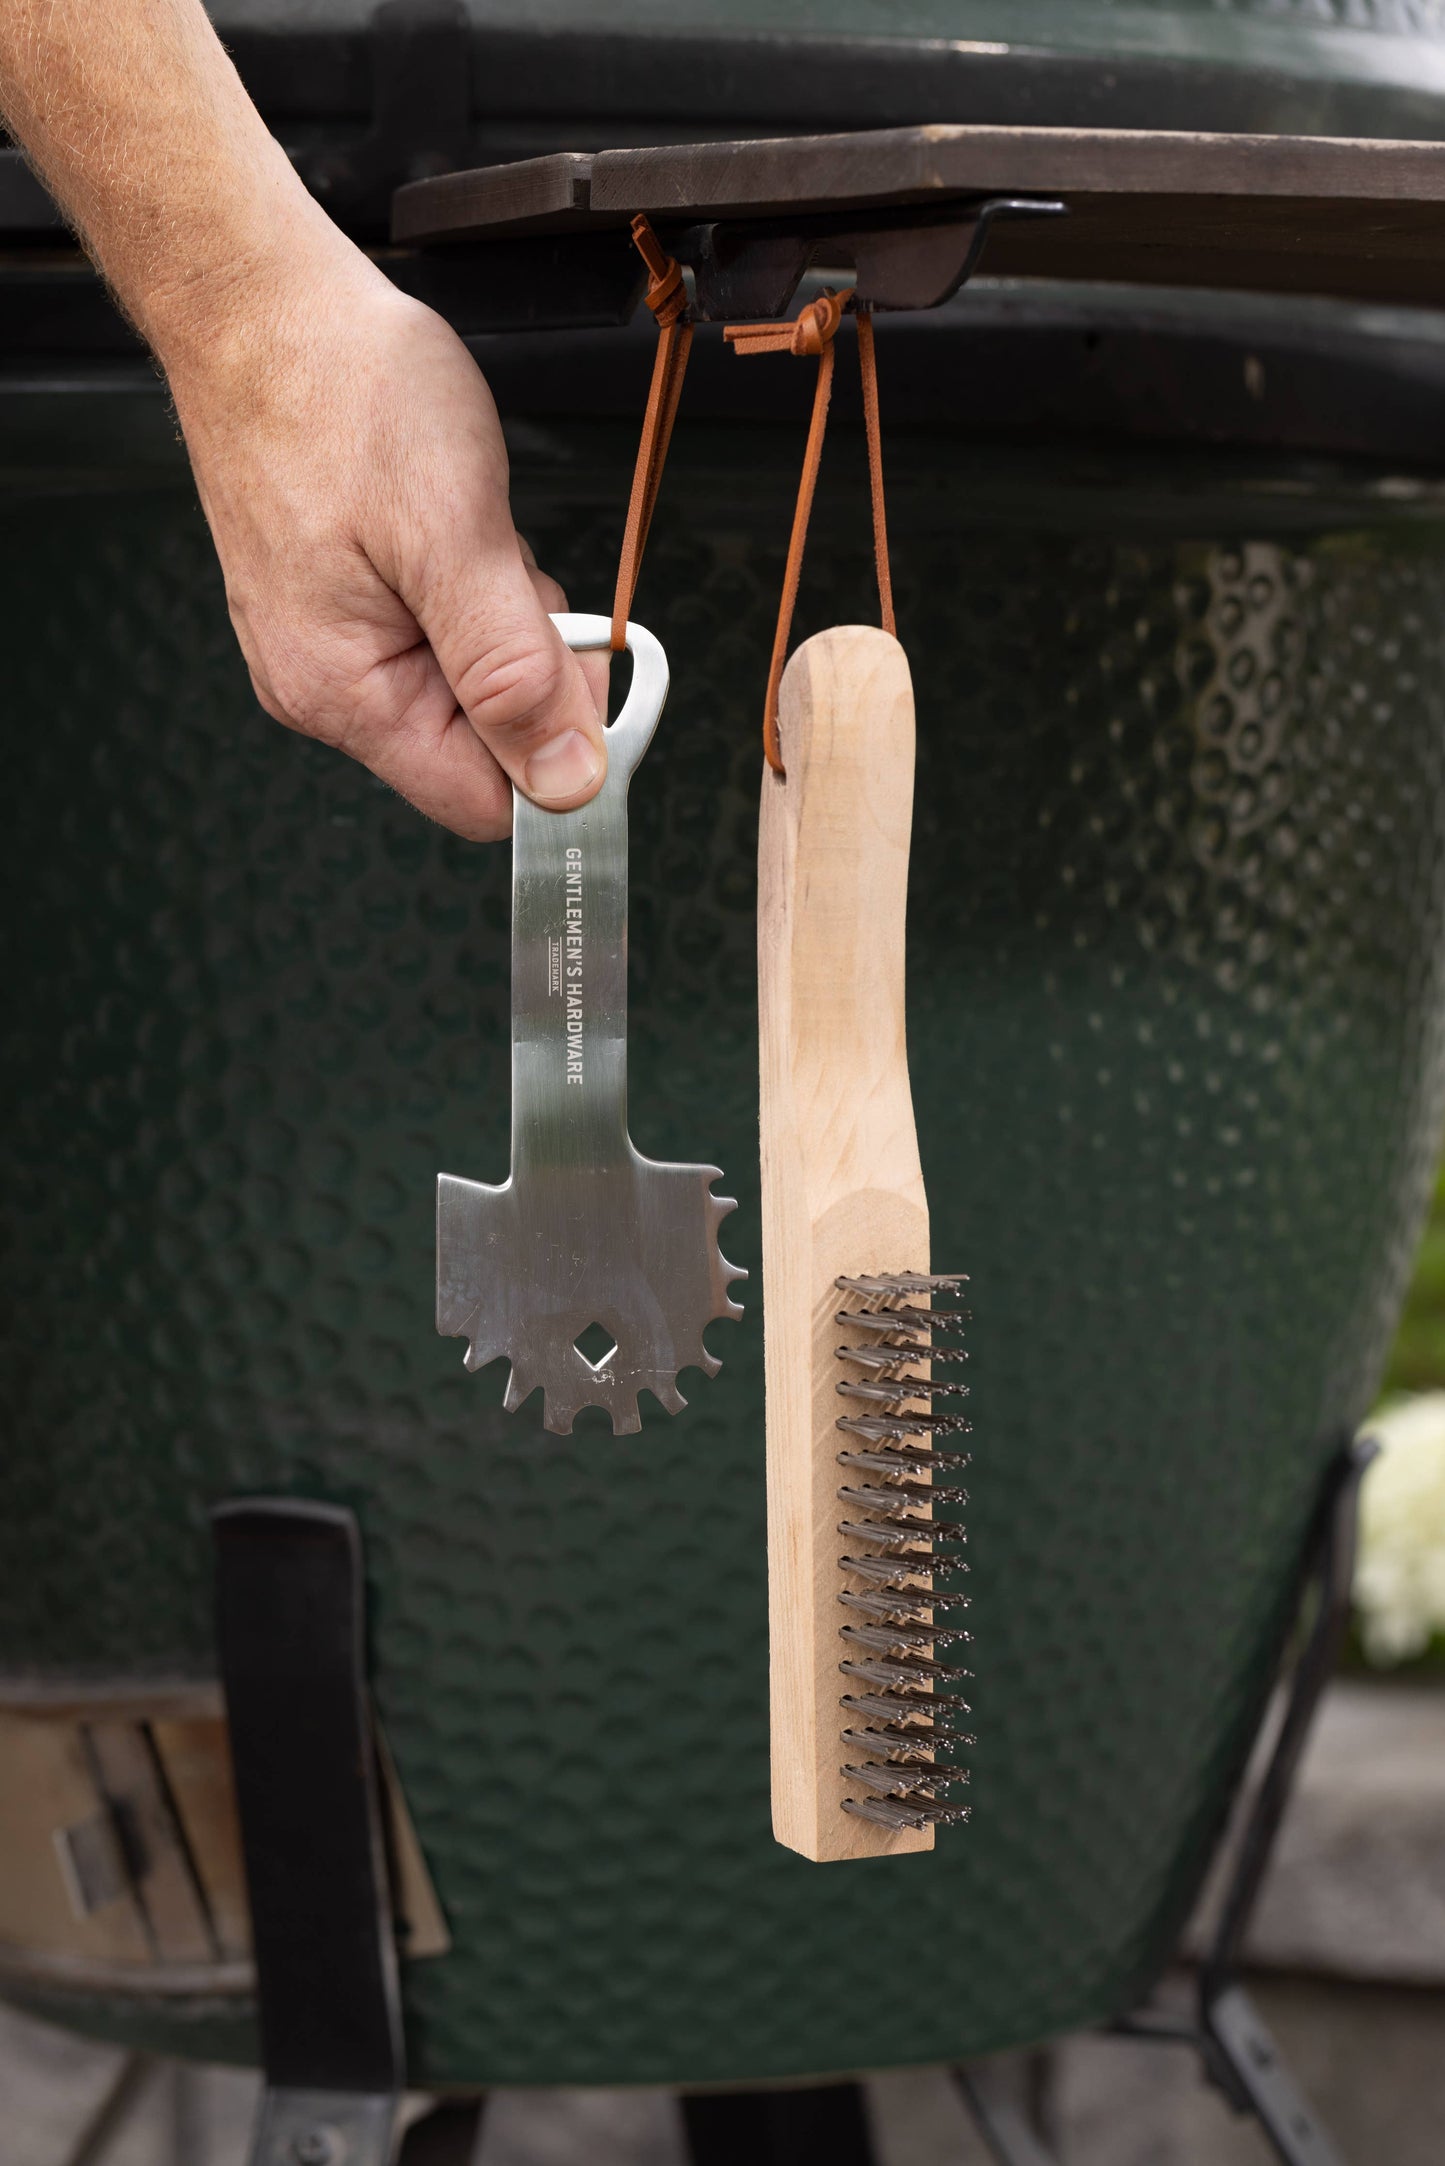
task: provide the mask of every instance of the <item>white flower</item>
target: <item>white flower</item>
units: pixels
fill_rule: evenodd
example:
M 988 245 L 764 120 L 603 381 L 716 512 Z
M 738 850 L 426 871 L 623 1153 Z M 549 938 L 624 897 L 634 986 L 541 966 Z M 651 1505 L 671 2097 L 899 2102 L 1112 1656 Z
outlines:
M 1374 1665 L 1387 1667 L 1424 1652 L 1434 1635 L 1445 1635 L 1445 1392 L 1431 1392 L 1396 1402 L 1368 1421 L 1364 1433 L 1380 1442 L 1383 1451 L 1364 1477 L 1361 1496 L 1360 1549 L 1354 1585 L 1354 1599 L 1366 1656 Z

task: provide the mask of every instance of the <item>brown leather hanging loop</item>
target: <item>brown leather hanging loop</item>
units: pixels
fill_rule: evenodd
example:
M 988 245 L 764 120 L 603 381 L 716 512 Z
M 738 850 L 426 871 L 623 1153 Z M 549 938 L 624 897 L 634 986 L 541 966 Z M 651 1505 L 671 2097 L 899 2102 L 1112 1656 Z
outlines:
M 741 355 L 786 352 L 819 360 L 812 409 L 788 551 L 765 697 L 763 732 L 765 757 L 776 774 L 785 774 L 778 731 L 778 695 L 790 640 L 805 546 L 820 464 L 832 386 L 835 336 L 851 291 L 826 294 L 804 308 L 792 322 L 726 326 L 723 336 Z M 892 635 L 895 625 L 888 554 L 876 364 L 871 312 L 858 308 L 857 316 L 876 566 L 883 628 Z
M 856 319 L 869 474 L 876 571 L 882 629 L 892 636 L 897 636 L 891 581 L 891 572 L 887 532 L 880 417 L 872 311 L 865 307 L 856 309 Z
M 833 342 L 848 294 L 827 294 L 807 305 L 792 322 L 726 326 L 723 337 L 741 355 L 781 352 L 818 359 L 813 404 L 788 550 L 765 697 L 763 734 L 765 755 L 770 766 L 781 775 L 784 771 L 778 733 L 778 692 L 790 637 L 810 516 L 820 464 L 830 399 L 835 355 Z
M 663 469 L 679 403 L 692 337 L 692 325 L 687 319 L 687 292 L 680 265 L 664 252 L 647 217 L 640 214 L 632 220 L 632 237 L 650 273 L 646 301 L 656 320 L 659 334 L 621 549 L 611 628 L 611 650 L 622 651 L 647 538 L 660 488 Z
M 611 628 L 611 648 L 621 652 L 679 402 L 692 338 L 685 282 L 678 262 L 664 252 L 647 216 L 640 214 L 632 220 L 631 235 L 650 273 L 646 300 L 655 317 L 659 334 L 621 549 Z M 818 361 L 811 416 L 788 551 L 765 699 L 763 745 L 770 767 L 784 774 L 778 731 L 778 693 L 789 644 L 831 396 L 835 337 L 853 289 L 822 294 L 789 321 L 726 326 L 723 337 L 741 354 L 788 353 Z M 881 623 L 891 636 L 896 630 L 888 549 L 875 347 L 871 311 L 855 304 Z

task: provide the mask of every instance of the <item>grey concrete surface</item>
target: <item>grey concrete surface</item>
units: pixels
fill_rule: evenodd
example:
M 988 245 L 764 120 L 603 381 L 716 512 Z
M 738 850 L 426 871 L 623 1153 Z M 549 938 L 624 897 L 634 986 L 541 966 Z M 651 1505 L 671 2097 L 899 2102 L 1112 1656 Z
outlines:
M 1349 2166 L 1439 2166 L 1445 2142 L 1445 1995 L 1327 1981 L 1255 1977 L 1249 1987 L 1293 2074 Z M 1274 2155 L 1252 2124 L 1238 2119 L 1201 2079 L 1193 2053 L 1181 2048 L 1090 2037 L 1062 2045 L 1055 2059 L 1055 2109 L 1061 2126 L 1063 2166 L 1273 2166 Z
M 1308 1746 L 1248 1941 L 1250 1959 L 1257 1967 L 1332 1977 L 1445 1988 L 1445 1690 L 1343 1680 L 1330 1688 Z M 1190 1938 L 1196 1945 L 1213 1903 L 1212 1886 Z
M 5 2166 L 67 2166 L 83 2148 L 128 2069 L 127 2056 L 0 2008 L 0 2161 Z M 152 2062 L 135 2069 L 108 2140 L 97 2149 L 94 2166 L 243 2166 L 255 2094 L 255 2078 L 229 2070 L 183 2068 Z

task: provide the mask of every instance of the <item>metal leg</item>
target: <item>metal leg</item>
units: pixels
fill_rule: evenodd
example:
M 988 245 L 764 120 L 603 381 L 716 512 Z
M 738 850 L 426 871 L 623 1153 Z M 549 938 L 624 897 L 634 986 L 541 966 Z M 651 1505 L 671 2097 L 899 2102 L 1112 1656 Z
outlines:
M 132 2053 L 124 2062 L 104 2097 L 67 2154 L 63 2166 L 102 2166 L 115 2140 L 124 2130 L 136 2101 L 155 2073 L 157 2063 L 148 2056 Z
M 1285 2166 L 1342 2166 L 1341 2157 L 1293 2081 L 1273 2039 L 1244 1990 L 1238 1985 L 1219 1991 L 1207 2005 L 1201 2004 L 1202 2043 L 1207 2071 L 1239 2112 L 1252 2113 Z
M 862 2088 L 856 2082 L 797 2089 L 744 2092 L 685 2094 L 681 2102 L 689 2158 L 694 2166 L 811 2166 L 822 2160 L 829 2166 L 877 2166 Z
M 1198 1991 L 1199 2022 L 1207 2071 L 1239 2110 L 1253 2113 L 1285 2166 L 1340 2166 L 1339 2156 L 1291 2080 L 1274 2043 L 1238 1981 L 1245 1937 L 1320 1699 L 1334 1669 L 1348 1620 L 1357 1538 L 1358 1498 L 1363 1475 L 1379 1447 L 1361 1440 L 1347 1452 L 1323 1511 L 1316 1549 L 1317 1609 L 1292 1675 L 1279 1732 L 1247 1818 L 1214 1940 L 1200 1968 Z
M 391 2166 L 398 2098 L 405 2081 L 399 1992 L 374 1742 L 364 1676 L 364 1596 L 359 1535 L 351 1513 L 316 1503 L 259 1500 L 222 1506 L 213 1516 L 217 1569 L 217 1628 L 252 1923 L 265 2089 L 251 2155 L 256 2166 Z
M 955 2083 L 996 2166 L 1059 2166 L 1054 2153 L 1046 2148 L 1029 2123 L 1024 2111 L 999 2081 L 996 2073 L 984 2067 L 960 2067 L 953 2071 Z
M 485 2110 L 485 2098 L 441 2103 L 409 2129 L 402 2145 L 398 2166 L 474 2166 Z
M 1317 1605 L 1287 1687 L 1283 1714 L 1269 1759 L 1248 1810 L 1214 1937 L 1198 1972 L 1197 2029 L 1141 2015 L 1116 2026 L 1124 2035 L 1197 2045 L 1207 2074 L 1239 2112 L 1253 2114 L 1283 2166 L 1343 2166 L 1339 2155 L 1290 2077 L 1277 2047 L 1238 1980 L 1246 1935 L 1318 1705 L 1336 1662 L 1348 1618 L 1356 1545 L 1360 1480 L 1379 1447 L 1359 1439 L 1342 1456 L 1324 1501 L 1308 1564 L 1308 1583 L 1317 1589 Z

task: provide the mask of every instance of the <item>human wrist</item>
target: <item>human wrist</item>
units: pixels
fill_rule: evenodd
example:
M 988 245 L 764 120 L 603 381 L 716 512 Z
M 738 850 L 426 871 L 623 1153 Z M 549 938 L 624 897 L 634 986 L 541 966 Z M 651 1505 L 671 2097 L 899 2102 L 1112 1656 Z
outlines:
M 239 176 L 226 216 L 208 226 L 202 242 L 176 252 L 155 274 L 121 295 L 175 388 L 198 377 L 224 378 L 233 368 L 255 371 L 291 319 L 303 322 L 321 294 L 337 282 L 379 275 L 311 198 L 277 146 L 271 146 L 281 167 L 262 159 Z

